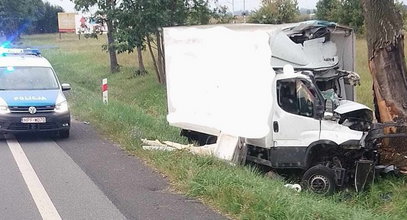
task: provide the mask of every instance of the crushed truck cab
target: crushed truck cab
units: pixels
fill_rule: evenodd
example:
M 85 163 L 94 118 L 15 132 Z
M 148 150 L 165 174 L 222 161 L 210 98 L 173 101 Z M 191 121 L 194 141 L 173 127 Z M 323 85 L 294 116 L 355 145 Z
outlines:
M 364 139 L 368 133 L 372 112 L 368 107 L 355 102 L 354 86 L 359 81 L 358 76 L 354 71 L 354 36 L 352 30 L 329 22 L 312 21 L 298 24 L 270 25 L 241 24 L 233 25 L 218 25 L 164 28 L 165 63 L 167 80 L 168 114 L 167 119 L 170 124 L 182 129 L 182 134 L 201 144 L 212 144 L 217 142 L 223 148 L 236 148 L 219 143 L 223 140 L 216 137 L 231 136 L 238 137 L 240 145 L 235 152 L 244 152 L 244 160 L 268 166 L 276 170 L 289 169 L 298 169 L 303 171 L 302 183 L 305 187 L 317 193 L 326 194 L 332 193 L 336 188 L 351 183 L 360 189 L 371 179 L 377 155 L 375 148 L 364 144 Z

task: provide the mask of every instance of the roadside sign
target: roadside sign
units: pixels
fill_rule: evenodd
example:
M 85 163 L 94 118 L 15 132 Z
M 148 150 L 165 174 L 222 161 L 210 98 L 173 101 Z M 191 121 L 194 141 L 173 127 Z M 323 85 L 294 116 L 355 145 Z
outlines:
M 104 78 L 102 81 L 102 92 L 103 102 L 104 104 L 108 104 L 108 89 L 107 78 Z
M 76 14 L 74 18 L 75 24 L 76 34 L 93 34 L 91 33 L 100 34 L 107 33 L 107 24 L 105 23 L 101 24 L 97 22 L 97 18 L 90 16 L 92 15 L 86 14 Z
M 58 29 L 59 33 L 71 33 L 75 32 L 75 17 L 76 13 L 58 13 Z

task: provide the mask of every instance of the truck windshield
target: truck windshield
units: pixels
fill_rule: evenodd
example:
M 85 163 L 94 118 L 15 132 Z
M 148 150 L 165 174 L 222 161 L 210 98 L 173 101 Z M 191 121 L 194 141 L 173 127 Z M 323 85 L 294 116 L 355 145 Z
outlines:
M 56 77 L 52 69 L 47 67 L 0 67 L 0 90 L 47 90 L 58 89 L 59 87 Z
M 303 82 L 299 80 L 297 80 L 296 87 L 297 95 L 298 99 L 298 103 L 299 113 L 301 115 L 310 117 L 313 116 L 314 110 L 315 97 Z

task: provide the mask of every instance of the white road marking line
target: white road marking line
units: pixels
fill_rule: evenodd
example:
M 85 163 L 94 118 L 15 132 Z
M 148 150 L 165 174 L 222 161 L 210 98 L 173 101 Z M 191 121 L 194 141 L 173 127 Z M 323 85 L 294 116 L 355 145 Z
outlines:
M 7 143 L 17 164 L 19 169 L 21 173 L 37 207 L 41 215 L 44 220 L 52 219 L 53 220 L 57 220 L 61 219 L 59 214 L 48 195 L 45 189 L 41 183 L 36 173 L 25 154 L 21 146 L 15 138 L 10 138 L 12 139 L 7 138 Z

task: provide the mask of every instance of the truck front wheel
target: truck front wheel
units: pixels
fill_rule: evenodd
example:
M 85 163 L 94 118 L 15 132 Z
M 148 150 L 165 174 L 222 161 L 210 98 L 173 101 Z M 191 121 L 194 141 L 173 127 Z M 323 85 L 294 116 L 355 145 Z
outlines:
M 335 178 L 335 174 L 333 170 L 325 166 L 321 165 L 316 165 L 307 170 L 304 174 L 302 180 L 302 184 L 304 188 L 309 190 L 317 194 L 325 195 L 329 195 L 333 194 L 334 191 L 336 186 L 334 176 Z

